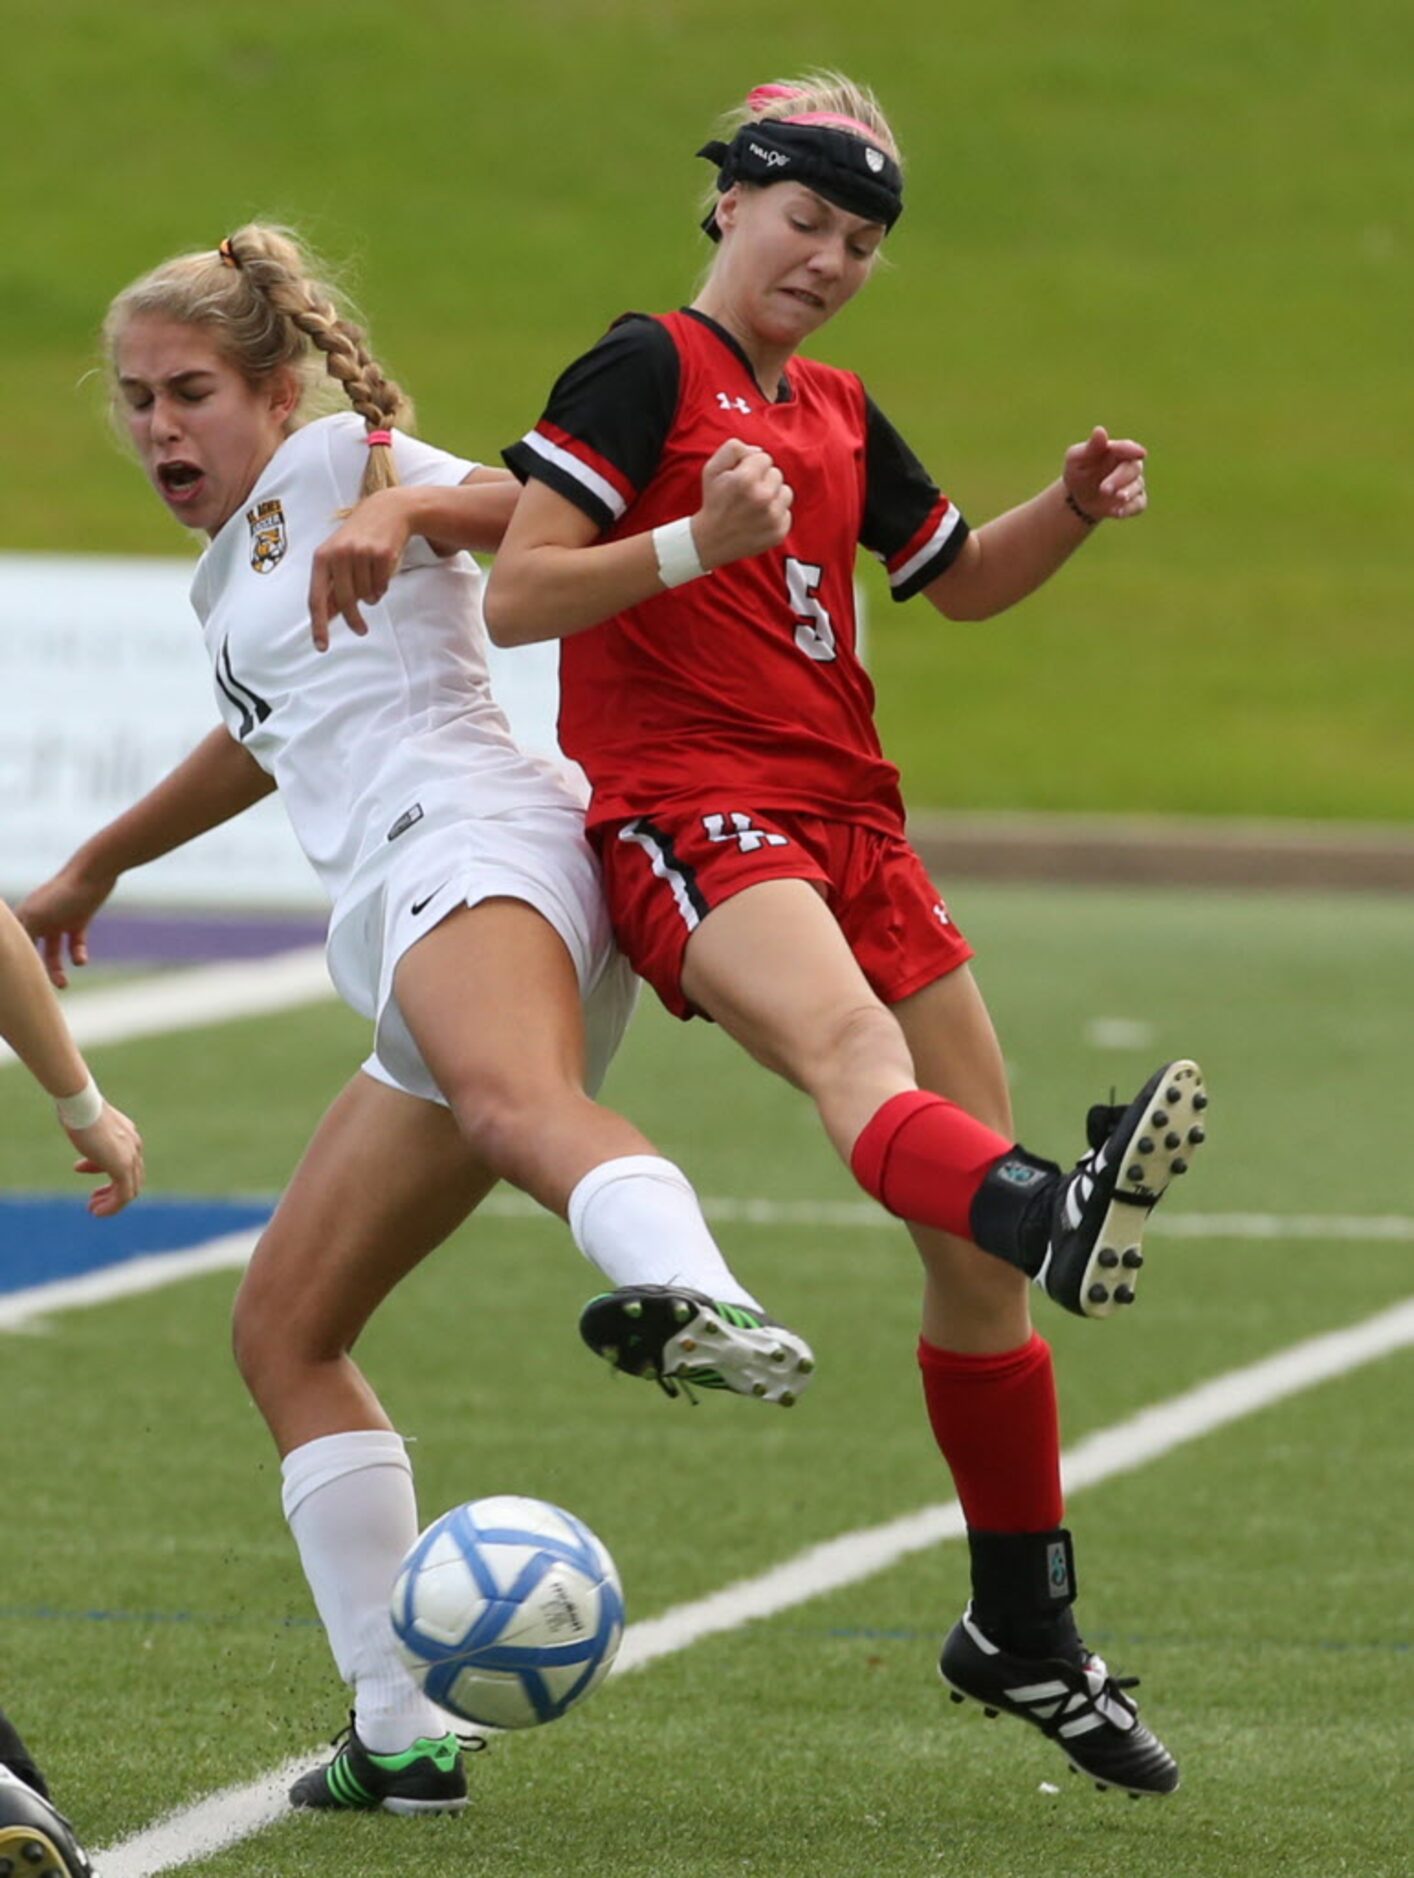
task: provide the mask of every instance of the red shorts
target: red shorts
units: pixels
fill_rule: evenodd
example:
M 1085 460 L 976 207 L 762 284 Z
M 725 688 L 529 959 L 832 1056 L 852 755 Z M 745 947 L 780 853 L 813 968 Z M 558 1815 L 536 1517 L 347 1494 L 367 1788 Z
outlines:
M 893 1005 L 965 963 L 973 954 L 912 847 L 901 836 L 788 811 L 763 814 L 753 810 L 725 814 L 646 816 L 588 831 L 601 861 L 608 904 L 618 943 L 632 964 L 671 1012 L 684 1019 L 696 1014 L 681 991 L 682 960 L 688 939 L 710 910 L 758 881 L 800 878 L 818 883 L 871 988 L 884 1004 Z

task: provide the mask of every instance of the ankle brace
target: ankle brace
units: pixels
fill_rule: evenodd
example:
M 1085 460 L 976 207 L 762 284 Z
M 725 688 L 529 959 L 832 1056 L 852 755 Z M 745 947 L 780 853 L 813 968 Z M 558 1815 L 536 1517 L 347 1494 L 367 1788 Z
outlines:
M 1016 1266 L 1034 1278 L 1044 1258 L 1049 1237 L 1049 1202 L 1052 1195 L 1051 1180 L 1062 1172 L 1057 1164 L 1033 1155 L 1018 1145 L 989 1168 L 970 1205 L 971 1238 L 978 1247 Z
M 1023 1533 L 969 1532 L 974 1615 L 980 1627 L 993 1642 L 1024 1655 L 1066 1654 L 1066 1646 L 1078 1642 L 1070 1608 L 1078 1594 L 1071 1536 L 1067 1529 L 1058 1528 L 1043 1532 Z

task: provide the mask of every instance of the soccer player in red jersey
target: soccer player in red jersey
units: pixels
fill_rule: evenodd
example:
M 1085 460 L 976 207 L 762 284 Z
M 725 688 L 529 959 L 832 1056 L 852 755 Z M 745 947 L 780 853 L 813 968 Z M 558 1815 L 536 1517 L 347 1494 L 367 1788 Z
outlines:
M 505 455 L 526 485 L 489 583 L 485 618 L 498 644 L 561 639 L 561 740 L 593 784 L 589 817 L 621 946 L 674 1013 L 707 1016 L 814 1099 L 829 1137 L 867 1191 L 909 1224 L 925 1267 L 920 1359 L 929 1419 L 968 1518 L 974 1600 L 946 1641 L 940 1668 L 954 1691 L 1039 1725 L 1083 1772 L 1136 1793 L 1172 1791 L 1178 1768 L 1074 1626 L 1074 1558 L 1063 1520 L 1051 1352 L 1029 1323 L 1028 1279 L 1073 1312 L 1099 1317 L 1133 1301 L 1144 1218 L 1202 1138 L 1202 1075 L 1188 1060 L 1163 1064 L 1128 1107 L 1091 1110 L 1088 1153 L 1068 1173 L 1016 1146 L 1002 1058 L 959 931 L 906 839 L 897 772 L 879 748 L 870 682 L 858 658 L 851 580 L 860 544 L 883 560 L 895 600 L 922 594 L 949 619 L 989 618 L 1043 584 L 1103 521 L 1133 518 L 1145 509 L 1144 447 L 1098 429 L 1066 452 L 1060 478 L 1021 506 L 972 530 L 854 376 L 796 353 L 866 282 L 903 204 L 897 147 L 875 99 L 848 81 L 826 74 L 756 90 L 725 135 L 701 151 L 718 169 L 706 231 L 718 245 L 709 275 L 690 307 L 660 316 L 627 315 L 558 379 L 542 420 Z M 612 1358 L 623 1334 L 615 1299 L 588 1309 L 584 1334 Z

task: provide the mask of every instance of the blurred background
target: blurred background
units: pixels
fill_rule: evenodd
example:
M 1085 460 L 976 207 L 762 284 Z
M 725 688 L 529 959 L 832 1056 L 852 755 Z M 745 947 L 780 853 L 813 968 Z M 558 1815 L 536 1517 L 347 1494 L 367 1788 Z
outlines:
M 882 727 L 915 809 L 1156 814 L 1401 824 L 1414 816 L 1410 291 L 1413 280 L 1414 15 L 1397 0 L 1259 0 L 1238 10 L 1214 0 L 1135 8 L 1112 0 L 994 0 L 986 8 L 822 0 L 496 0 L 190 7 L 157 0 L 131 11 L 66 0 L 13 20 L 0 138 L 7 187 L 0 283 L 10 441 L 0 551 L 191 558 L 194 552 L 106 432 L 94 334 L 111 293 L 155 262 L 257 215 L 291 221 L 341 270 L 386 361 L 417 397 L 422 434 L 459 452 L 491 457 L 535 418 L 556 372 L 625 308 L 661 309 L 688 299 L 708 253 L 694 209 L 708 169 L 692 155 L 721 112 L 757 81 L 835 65 L 878 89 L 907 157 L 907 211 L 872 286 L 815 344 L 822 357 L 857 370 L 939 480 L 976 521 L 1023 498 L 1056 474 L 1064 447 L 1098 421 L 1149 444 L 1153 509 L 1139 526 L 1106 529 L 1053 585 L 1015 614 L 982 626 L 946 625 L 925 606 L 893 609 L 867 566 Z M 1 588 L 0 676 L 34 657 L 35 613 Z M 33 787 L 11 756 L 8 795 Z

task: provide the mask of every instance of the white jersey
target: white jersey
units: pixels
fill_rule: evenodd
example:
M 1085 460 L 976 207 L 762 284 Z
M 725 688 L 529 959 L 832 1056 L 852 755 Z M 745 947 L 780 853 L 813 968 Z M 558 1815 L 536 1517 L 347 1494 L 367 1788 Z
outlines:
M 351 412 L 321 419 L 294 432 L 275 452 L 244 505 L 214 537 L 197 567 L 191 594 L 212 663 L 218 706 L 228 730 L 275 779 L 295 833 L 334 905 L 333 925 L 381 886 L 411 835 L 519 809 L 584 804 L 561 771 L 520 751 L 490 690 L 480 603 L 482 576 L 470 554 L 438 555 L 423 538 L 413 537 L 383 601 L 361 608 L 371 630 L 360 638 L 334 620 L 329 651 L 318 653 L 312 642 L 308 606 L 313 555 L 358 497 L 367 451 L 363 421 Z M 459 484 L 476 466 L 395 431 L 392 454 L 404 485 Z

